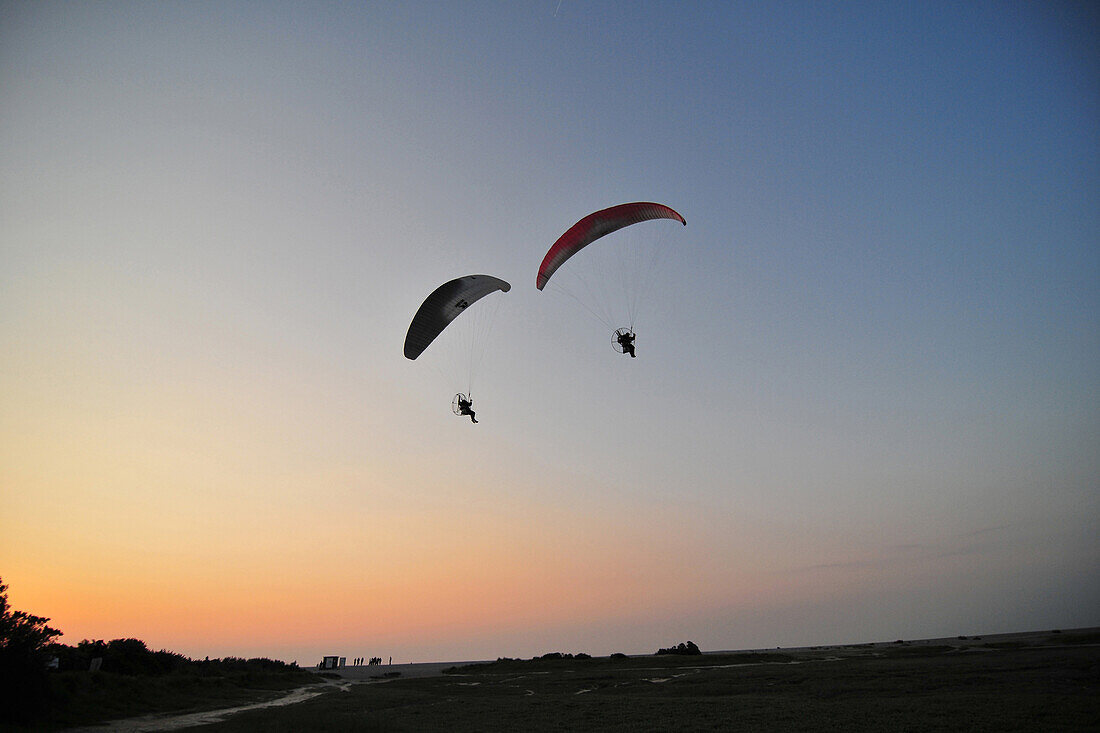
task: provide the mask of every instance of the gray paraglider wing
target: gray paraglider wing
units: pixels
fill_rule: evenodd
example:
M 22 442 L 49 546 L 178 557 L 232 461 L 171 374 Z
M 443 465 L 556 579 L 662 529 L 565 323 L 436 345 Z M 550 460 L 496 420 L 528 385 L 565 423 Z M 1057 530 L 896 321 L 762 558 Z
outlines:
M 468 275 L 446 282 L 430 294 L 417 311 L 409 327 L 404 344 L 404 356 L 414 361 L 450 323 L 467 308 L 482 298 L 498 290 L 508 292 L 511 286 L 505 281 L 489 275 Z

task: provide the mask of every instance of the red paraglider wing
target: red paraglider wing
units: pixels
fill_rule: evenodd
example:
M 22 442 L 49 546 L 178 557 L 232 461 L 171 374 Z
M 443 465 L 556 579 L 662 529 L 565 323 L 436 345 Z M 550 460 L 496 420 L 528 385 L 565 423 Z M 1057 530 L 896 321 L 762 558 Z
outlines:
M 656 219 L 667 219 L 679 221 L 686 226 L 686 220 L 677 212 L 671 208 L 662 204 L 647 202 L 634 202 L 615 206 L 590 214 L 576 223 L 555 242 L 545 256 L 539 269 L 536 285 L 538 290 L 542 290 L 550 278 L 561 265 L 578 251 L 599 238 L 633 224 Z

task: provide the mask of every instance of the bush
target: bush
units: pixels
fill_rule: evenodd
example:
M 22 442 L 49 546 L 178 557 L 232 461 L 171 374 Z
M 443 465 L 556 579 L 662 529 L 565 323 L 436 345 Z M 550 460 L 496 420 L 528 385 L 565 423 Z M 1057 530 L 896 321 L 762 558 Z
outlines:
M 702 654 L 699 648 L 691 640 L 685 643 L 681 643 L 674 647 L 664 648 L 659 649 L 656 653 L 658 655 L 698 655 Z
M 8 587 L 0 581 L 0 721 L 25 722 L 46 707 L 49 687 L 46 670 L 48 647 L 54 637 L 61 635 L 61 631 L 46 625 L 49 619 L 14 610 L 9 607 L 6 592 Z
M 535 659 L 552 660 L 573 659 L 574 655 L 570 653 L 553 652 L 545 654 L 540 657 L 535 657 Z

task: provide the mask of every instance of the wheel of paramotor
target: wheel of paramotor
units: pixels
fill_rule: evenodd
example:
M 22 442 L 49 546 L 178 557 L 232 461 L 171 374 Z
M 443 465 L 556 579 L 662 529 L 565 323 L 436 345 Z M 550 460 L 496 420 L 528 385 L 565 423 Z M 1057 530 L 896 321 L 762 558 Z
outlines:
M 611 339 L 611 343 L 613 350 L 620 354 L 626 353 L 620 340 L 621 337 L 628 335 L 633 339 L 636 335 L 630 328 L 620 328 L 613 333 Z
M 471 402 L 464 393 L 457 393 L 452 402 L 452 411 L 455 415 L 460 416 L 463 414 L 459 403 L 460 401 Z

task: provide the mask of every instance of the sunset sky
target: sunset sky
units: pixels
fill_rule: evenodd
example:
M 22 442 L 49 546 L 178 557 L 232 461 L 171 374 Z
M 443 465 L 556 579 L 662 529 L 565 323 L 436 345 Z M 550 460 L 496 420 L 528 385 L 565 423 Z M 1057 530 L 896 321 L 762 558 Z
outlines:
M 313 664 L 324 654 L 393 657 L 394 663 L 524 657 L 547 652 L 642 653 L 690 639 L 706 651 L 1100 626 L 1100 9 L 1089 2 L 458 2 L 218 2 L 0 2 L 0 571 L 13 607 L 50 618 L 66 642 L 131 637 L 190 656 L 264 656 Z M 638 359 L 613 353 L 608 330 L 561 293 L 534 288 L 545 250 L 582 215 L 630 200 L 664 202 L 688 220 L 637 225 L 662 232 L 662 258 L 638 321 Z M 408 322 L 428 293 L 446 280 L 482 272 L 513 284 L 481 302 L 493 316 L 474 390 L 479 425 L 450 414 L 451 396 L 466 386 L 445 359 L 447 331 L 415 362 L 401 355 Z M 624 230 L 590 249 L 632 246 Z

